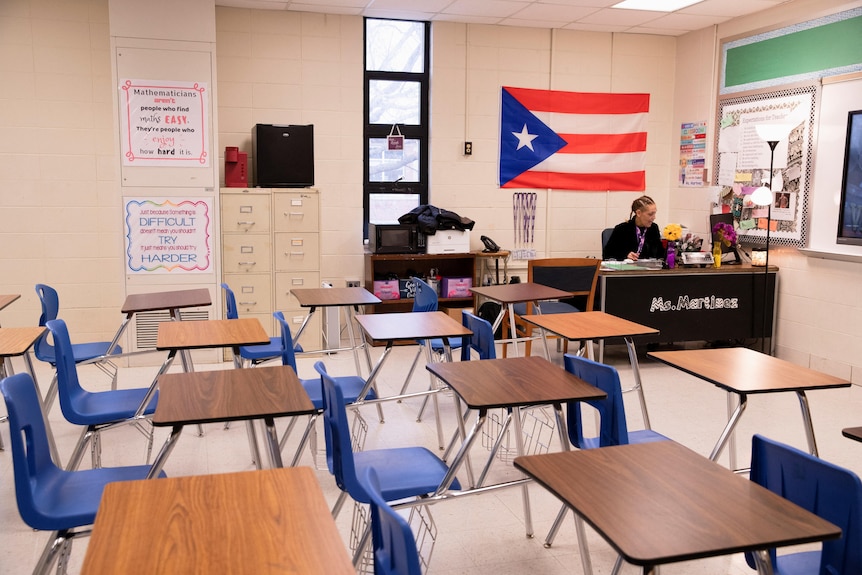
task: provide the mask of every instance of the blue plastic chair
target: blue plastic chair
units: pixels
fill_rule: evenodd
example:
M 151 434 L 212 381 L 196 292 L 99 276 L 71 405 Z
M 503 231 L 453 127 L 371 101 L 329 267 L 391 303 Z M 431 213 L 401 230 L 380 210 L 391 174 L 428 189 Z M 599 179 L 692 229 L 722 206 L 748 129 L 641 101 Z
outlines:
M 757 434 L 753 435 L 750 477 L 751 480 L 841 528 L 842 538 L 824 541 L 820 550 L 792 553 L 777 556 L 775 548 L 769 551 L 774 575 L 857 575 L 862 573 L 862 483 L 857 474 L 790 446 Z M 747 563 L 754 568 L 754 557 L 746 553 Z
M 293 342 L 290 327 L 282 312 L 278 311 L 272 314 L 280 326 L 280 340 L 282 364 L 292 367 L 294 372 L 298 374 Z M 339 376 L 334 378 L 337 384 L 341 389 L 347 403 L 354 403 L 364 387 L 366 382 L 363 378 L 356 376 Z M 324 405 L 323 390 L 320 377 L 311 379 L 299 379 L 315 408 L 322 414 Z M 313 437 L 312 432 L 317 415 L 311 415 L 305 434 L 300 442 L 296 457 L 292 465 L 296 464 L 298 457 L 308 438 Z M 296 418 L 292 418 L 280 441 L 280 448 L 283 449 L 290 434 L 296 422 Z M 364 399 L 373 400 L 377 398 L 376 390 L 372 387 Z M 313 441 L 311 446 L 312 454 L 316 454 L 316 445 Z
M 269 344 L 239 347 L 241 361 L 248 361 L 252 366 L 256 365 L 280 358 L 282 354 L 282 337 L 271 337 Z M 234 292 L 226 283 L 222 283 L 221 286 L 225 292 L 226 314 L 226 319 L 239 319 L 238 309 Z M 298 351 L 302 351 L 301 346 Z
M 374 575 L 422 575 L 420 560 L 415 538 L 408 522 L 387 504 L 380 491 L 380 484 L 374 468 L 368 468 L 362 479 L 363 486 L 370 499 L 372 545 L 374 558 Z
M 59 310 L 59 297 L 56 289 L 44 284 L 36 284 L 35 289 L 41 304 L 42 311 L 39 321 L 39 326 L 45 326 L 47 322 L 58 318 Z M 75 363 L 90 362 L 95 359 L 106 355 L 111 343 L 107 341 L 72 344 L 72 352 Z M 46 332 L 34 343 L 34 354 L 38 360 L 51 364 L 56 370 L 56 353 L 55 348 L 48 340 L 48 333 Z M 92 363 L 112 379 L 112 389 L 116 389 L 117 366 L 108 359 Z M 50 410 L 57 392 L 57 375 L 55 371 L 47 392 L 44 402 L 46 412 Z M 112 355 L 122 354 L 122 347 L 117 344 L 112 351 Z
M 436 455 L 425 447 L 409 447 L 385 448 L 354 452 L 351 440 L 351 432 L 343 393 L 333 377 L 328 374 L 323 362 L 319 361 L 314 364 L 315 370 L 320 374 L 324 392 L 324 426 L 328 466 L 342 492 L 333 509 L 333 517 L 337 516 L 347 495 L 359 503 L 370 503 L 371 499 L 359 480 L 371 467 L 375 470 L 380 481 L 381 495 L 385 501 L 393 501 L 424 496 L 437 491 L 448 471 L 448 466 Z M 358 565 L 370 533 L 367 529 L 355 551 L 354 565 Z M 448 488 L 458 490 L 461 486 L 455 478 Z
M 490 322 L 468 311 L 464 310 L 462 313 L 462 324 L 472 332 L 472 336 L 468 338 L 462 343 L 461 352 L 461 361 L 468 361 L 472 359 L 472 352 L 475 351 L 480 360 L 485 359 L 496 359 L 496 354 L 495 341 L 493 327 Z
M 0 390 L 6 403 L 10 427 L 12 460 L 17 504 L 21 519 L 33 529 L 52 531 L 33 573 L 38 574 L 48 573 L 52 565 L 59 559 L 58 572 L 64 573 L 73 539 L 89 535 L 89 529 L 79 531 L 75 529 L 93 524 L 105 485 L 115 481 L 145 479 L 150 468 L 146 465 L 74 471 L 66 471 L 56 466 L 50 456 L 48 439 L 33 379 L 28 373 L 21 373 L 9 377 L 0 382 Z
M 665 436 L 650 429 L 629 431 L 627 425 L 621 385 L 619 375 L 615 368 L 574 354 L 564 354 L 564 368 L 570 373 L 605 392 L 607 397 L 603 399 L 580 402 L 567 402 L 567 429 L 570 442 L 578 449 L 589 449 L 634 443 L 644 443 L 671 440 Z M 586 403 L 596 409 L 599 415 L 599 436 L 592 438 L 584 437 L 581 403 Z M 569 507 L 563 505 L 545 540 L 545 547 L 551 547 Z M 617 572 L 622 564 L 619 556 L 613 572 Z M 582 553 L 588 552 L 585 548 Z
M 59 319 L 46 322 L 46 327 L 53 337 L 57 360 L 58 392 L 63 417 L 72 424 L 85 426 L 67 465 L 68 471 L 77 469 L 87 444 L 92 441 L 92 464 L 94 468 L 100 467 L 100 432 L 120 425 L 133 424 L 148 438 L 147 462 L 151 454 L 153 435 L 151 426 L 144 427 L 143 420 L 154 412 L 158 397 L 157 390 L 139 418 L 135 417 L 137 411 L 145 399 L 149 388 L 124 389 L 95 392 L 88 391 L 81 386 L 67 328 L 64 321 Z

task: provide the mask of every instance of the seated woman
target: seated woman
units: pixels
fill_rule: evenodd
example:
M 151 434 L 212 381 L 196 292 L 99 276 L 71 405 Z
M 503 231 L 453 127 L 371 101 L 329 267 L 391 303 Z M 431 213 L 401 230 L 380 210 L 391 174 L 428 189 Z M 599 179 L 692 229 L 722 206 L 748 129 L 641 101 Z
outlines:
M 648 196 L 644 195 L 633 201 L 631 211 L 630 219 L 616 226 L 603 250 L 602 256 L 603 260 L 629 260 L 636 261 L 642 258 L 649 258 L 664 259 L 666 251 L 662 243 L 660 231 L 658 225 L 654 223 L 656 217 L 657 209 L 655 202 Z

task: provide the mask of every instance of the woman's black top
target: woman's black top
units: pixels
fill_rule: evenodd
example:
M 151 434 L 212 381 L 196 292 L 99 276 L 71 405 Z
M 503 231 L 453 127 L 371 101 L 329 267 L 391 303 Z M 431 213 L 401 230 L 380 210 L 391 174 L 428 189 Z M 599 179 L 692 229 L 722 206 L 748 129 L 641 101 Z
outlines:
M 603 249 L 602 256 L 603 260 L 623 260 L 627 258 L 629 253 L 638 251 L 639 237 L 633 218 L 620 224 L 615 227 L 607 243 Z M 640 259 L 649 258 L 664 259 L 666 251 L 662 244 L 661 235 L 657 224 L 653 223 L 649 228 L 641 228 L 645 233 L 643 246 L 639 255 Z

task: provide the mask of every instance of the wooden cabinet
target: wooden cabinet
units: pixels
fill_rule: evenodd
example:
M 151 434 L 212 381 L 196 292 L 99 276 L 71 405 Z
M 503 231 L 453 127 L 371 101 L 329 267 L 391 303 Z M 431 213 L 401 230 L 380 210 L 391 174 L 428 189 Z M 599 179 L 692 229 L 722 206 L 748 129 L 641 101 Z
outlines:
M 406 280 L 412 276 L 427 277 L 433 268 L 440 277 L 451 277 L 474 278 L 475 255 L 470 253 L 462 254 L 365 254 L 365 288 L 373 293 L 373 283 L 375 279 L 381 280 L 393 277 Z M 413 298 L 408 299 L 385 300 L 380 304 L 367 308 L 369 313 L 403 312 L 412 310 Z M 455 308 L 468 307 L 473 305 L 473 297 L 460 298 L 439 298 L 439 307 Z
M 257 317 L 271 337 L 279 334 L 279 328 L 271 314 L 277 310 L 282 311 L 294 331 L 298 330 L 307 312 L 290 293 L 291 288 L 320 287 L 319 195 L 317 189 L 247 188 L 220 188 L 221 207 L 222 261 L 223 280 L 235 293 L 240 317 Z M 321 329 L 319 317 L 315 317 L 303 334 L 301 343 L 306 350 L 317 350 L 321 348 Z

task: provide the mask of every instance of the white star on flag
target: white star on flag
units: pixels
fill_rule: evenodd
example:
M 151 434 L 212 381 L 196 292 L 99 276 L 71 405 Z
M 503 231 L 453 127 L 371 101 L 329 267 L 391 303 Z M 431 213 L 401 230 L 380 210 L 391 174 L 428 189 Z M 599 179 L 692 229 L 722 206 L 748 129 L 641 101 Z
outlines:
M 524 124 L 521 132 L 511 132 L 518 140 L 518 145 L 516 150 L 520 150 L 522 148 L 526 146 L 532 151 L 534 151 L 532 144 L 533 140 L 539 136 L 528 133 L 526 124 Z

